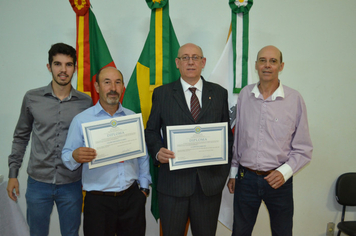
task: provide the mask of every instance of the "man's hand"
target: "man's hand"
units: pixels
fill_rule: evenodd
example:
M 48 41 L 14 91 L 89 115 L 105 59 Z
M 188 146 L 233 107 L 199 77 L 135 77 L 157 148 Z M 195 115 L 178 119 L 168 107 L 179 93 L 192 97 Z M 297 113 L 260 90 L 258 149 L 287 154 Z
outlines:
M 283 175 L 278 171 L 276 170 L 274 171 L 264 178 L 272 188 L 277 189 L 282 186 L 285 182 Z
M 157 155 L 157 158 L 160 163 L 168 163 L 169 161 L 169 159 L 175 158 L 174 154 L 175 153 L 167 149 L 162 147 L 159 151 Z
M 227 184 L 228 189 L 231 194 L 233 194 L 235 189 L 235 178 L 230 178 Z
M 96 153 L 95 149 L 86 147 L 81 147 L 76 149 L 75 149 L 72 154 L 73 157 L 76 162 L 81 163 L 85 163 L 90 162 L 95 159 L 97 154 Z
M 19 183 L 17 178 L 9 178 L 7 189 L 8 195 L 12 200 L 16 202 L 17 201 L 17 197 L 20 196 L 19 187 Z M 14 191 L 15 188 L 15 193 Z

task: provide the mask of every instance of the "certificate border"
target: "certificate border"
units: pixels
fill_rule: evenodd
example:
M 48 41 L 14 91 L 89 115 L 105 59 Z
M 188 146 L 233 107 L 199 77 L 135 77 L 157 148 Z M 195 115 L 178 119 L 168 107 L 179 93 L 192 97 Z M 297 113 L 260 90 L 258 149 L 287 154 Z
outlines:
M 226 164 L 228 163 L 228 148 L 226 144 L 228 136 L 227 133 L 227 122 L 223 122 L 221 123 L 215 123 L 187 125 L 171 126 L 167 126 L 167 145 L 169 150 L 172 150 L 173 144 L 172 146 L 172 141 L 173 141 L 171 137 L 176 134 L 183 133 L 192 133 L 192 134 L 196 133 L 196 128 L 200 128 L 200 132 L 221 131 L 221 135 L 224 140 L 223 146 L 226 146 L 222 151 L 222 157 L 211 158 L 195 160 L 190 160 L 178 161 L 169 159 L 170 170 L 176 170 L 186 168 L 205 166 L 211 165 Z
M 98 160 L 94 160 L 88 163 L 89 165 L 89 169 L 94 168 L 132 159 L 146 155 L 147 153 L 144 136 L 144 130 L 142 120 L 142 114 L 140 113 L 138 114 L 134 114 L 126 116 L 111 118 L 92 122 L 84 123 L 82 125 L 84 139 L 86 147 L 93 147 L 92 131 L 102 128 L 116 127 L 125 124 L 134 123 L 138 123 L 139 133 L 141 137 L 141 141 L 138 150 L 125 153 L 104 158 Z

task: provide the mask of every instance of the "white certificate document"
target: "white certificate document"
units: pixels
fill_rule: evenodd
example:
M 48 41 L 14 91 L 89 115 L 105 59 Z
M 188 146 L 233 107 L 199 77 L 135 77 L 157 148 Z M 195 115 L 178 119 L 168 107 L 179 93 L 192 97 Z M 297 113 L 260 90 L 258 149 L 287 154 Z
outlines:
M 85 144 L 88 147 L 95 149 L 97 153 L 97 157 L 91 162 L 89 162 L 89 169 L 136 158 L 146 155 L 147 151 L 144 136 L 144 131 L 141 114 L 134 114 L 131 115 L 107 119 L 93 122 L 83 123 L 82 126 Z
M 189 125 L 167 126 L 167 148 L 175 153 L 175 158 L 169 160 L 170 170 L 174 170 L 195 167 L 224 164 L 228 163 L 228 125 L 227 121 L 222 123 L 214 123 L 193 125 Z

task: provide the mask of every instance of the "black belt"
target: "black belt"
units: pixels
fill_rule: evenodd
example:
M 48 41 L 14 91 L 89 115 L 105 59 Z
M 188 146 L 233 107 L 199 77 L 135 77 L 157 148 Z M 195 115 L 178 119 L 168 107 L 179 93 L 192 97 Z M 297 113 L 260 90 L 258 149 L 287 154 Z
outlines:
M 118 192 L 110 192 L 94 191 L 89 191 L 88 193 L 95 195 L 99 195 L 112 196 L 116 197 L 117 196 L 121 196 L 123 195 L 131 189 L 135 187 L 137 187 L 137 182 L 135 181 L 128 189 Z

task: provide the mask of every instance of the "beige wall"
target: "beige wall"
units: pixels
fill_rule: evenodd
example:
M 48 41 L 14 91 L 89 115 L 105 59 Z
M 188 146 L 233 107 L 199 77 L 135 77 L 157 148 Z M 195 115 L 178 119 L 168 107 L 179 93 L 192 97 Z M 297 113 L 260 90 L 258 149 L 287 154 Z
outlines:
M 340 218 L 339 207 L 334 199 L 334 186 L 337 176 L 344 172 L 355 171 L 356 164 L 355 105 L 355 60 L 356 16 L 354 12 L 356 1 L 352 0 L 337 1 L 331 0 L 283 0 L 255 0 L 250 13 L 250 53 L 253 63 L 257 50 L 266 45 L 273 44 L 280 48 L 284 54 L 285 67 L 280 77 L 284 84 L 296 89 L 303 95 L 307 106 L 311 136 L 314 146 L 314 153 L 312 162 L 294 177 L 294 198 L 295 202 L 294 235 L 325 235 L 327 222 L 337 222 Z M 62 41 L 75 46 L 75 15 L 68 1 L 38 0 L 34 1 L 16 0 L 10 1 L 0 0 L 0 69 L 1 73 L 0 114 L 1 127 L 0 138 L 0 174 L 8 176 L 7 157 L 10 151 L 13 131 L 16 124 L 23 96 L 28 89 L 46 85 L 51 79 L 46 67 L 48 50 L 51 44 Z M 150 10 L 144 0 L 121 1 L 117 0 L 91 0 L 93 9 L 116 64 L 122 71 L 126 78 L 129 78 L 141 52 L 149 27 Z M 199 44 L 203 49 L 208 62 L 202 74 L 208 78 L 224 47 L 231 18 L 228 0 L 170 0 L 170 14 L 180 45 L 190 41 Z M 269 229 L 269 218 L 263 205 L 253 235 L 265 236 Z M 25 212 L 26 169 L 28 157 L 27 155 L 20 173 L 21 195 L 19 202 L 21 209 Z M 157 235 L 158 228 L 150 213 L 147 212 L 148 226 L 147 235 Z M 54 210 L 51 226 L 51 235 L 59 235 L 58 216 Z M 220 225 L 218 235 L 230 235 L 230 232 Z M 355 218 L 356 213 L 349 213 L 347 217 Z M 253 80 L 257 81 L 257 74 L 253 71 Z

